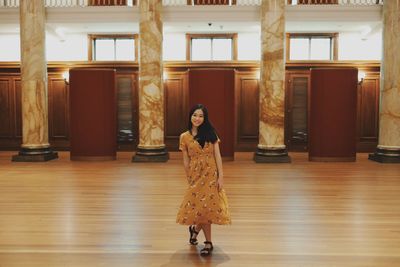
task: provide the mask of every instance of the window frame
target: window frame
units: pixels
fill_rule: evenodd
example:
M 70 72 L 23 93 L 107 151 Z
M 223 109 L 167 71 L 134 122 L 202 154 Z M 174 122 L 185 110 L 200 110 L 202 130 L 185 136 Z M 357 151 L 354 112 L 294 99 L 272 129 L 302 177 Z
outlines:
M 293 61 L 297 62 L 300 61 L 337 61 L 338 59 L 338 37 L 339 33 L 335 32 L 333 33 L 286 33 L 286 61 L 292 62 Z M 328 60 L 317 60 L 313 59 L 295 60 L 290 59 L 290 40 L 292 37 L 299 38 L 306 38 L 310 40 L 313 38 L 317 38 L 319 37 L 324 38 L 328 38 L 327 37 L 331 39 L 331 50 L 332 58 Z
M 204 60 L 207 61 L 211 62 L 236 61 L 237 59 L 237 33 L 229 33 L 207 34 L 199 34 L 187 33 L 186 36 L 186 60 L 189 61 L 193 62 L 192 57 L 191 59 L 192 50 L 191 52 L 192 46 L 192 39 L 232 39 L 232 59 L 228 60 Z
M 96 39 L 114 39 L 114 41 L 118 39 L 133 39 L 134 41 L 135 49 L 134 47 L 134 52 L 135 60 L 130 62 L 138 62 L 138 34 L 88 34 L 88 61 L 99 61 L 95 59 L 94 60 L 95 43 Z M 109 60 L 112 61 L 122 61 L 120 60 Z

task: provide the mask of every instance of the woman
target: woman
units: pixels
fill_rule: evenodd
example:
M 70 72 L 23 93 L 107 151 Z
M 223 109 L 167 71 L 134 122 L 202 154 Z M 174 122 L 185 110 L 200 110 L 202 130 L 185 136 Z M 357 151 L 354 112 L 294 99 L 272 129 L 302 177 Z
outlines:
M 215 130 L 209 121 L 207 109 L 202 104 L 197 104 L 191 110 L 189 114 L 188 131 L 181 134 L 179 148 L 183 153 L 183 159 L 184 167 L 189 186 L 185 194 L 177 216 L 177 223 L 187 225 L 189 225 L 189 242 L 193 245 L 198 245 L 197 236 L 202 229 L 206 240 L 204 248 L 199 252 L 203 256 L 210 255 L 213 249 L 213 245 L 211 239 L 211 224 L 230 224 L 231 222 L 227 201 L 227 197 L 223 188 L 224 182 L 222 163 L 219 146 L 220 141 Z

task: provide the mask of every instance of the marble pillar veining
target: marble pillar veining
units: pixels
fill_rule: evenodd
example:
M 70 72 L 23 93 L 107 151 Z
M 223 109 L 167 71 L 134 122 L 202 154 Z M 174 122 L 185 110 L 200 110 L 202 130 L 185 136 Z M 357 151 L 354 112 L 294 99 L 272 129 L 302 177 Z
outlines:
M 400 0 L 391 0 L 389 1 L 384 1 L 383 12 L 383 55 L 381 71 L 381 87 L 380 102 L 379 125 L 379 139 L 377 148 L 375 153 L 370 155 L 370 159 L 380 162 L 400 163 L 400 55 L 399 51 L 400 43 Z
M 261 51 L 260 74 L 260 84 L 259 88 L 260 92 L 259 135 L 259 142 L 257 151 L 254 158 L 256 162 L 290 162 L 284 142 L 284 100 L 285 92 L 284 88 L 285 72 L 284 50 L 285 32 L 285 0 L 263 0 L 261 8 Z
M 48 112 L 47 89 L 47 68 L 45 54 L 45 9 L 43 0 L 20 0 L 20 33 L 21 55 L 21 78 L 22 98 L 21 102 L 22 110 L 22 142 L 20 154 L 13 157 L 13 161 L 43 161 L 55 158 L 58 155 L 50 150 L 50 145 L 48 141 Z
M 140 29 L 139 38 L 140 44 L 139 67 L 139 142 L 137 154 L 133 157 L 133 161 L 166 161 L 168 158 L 168 154 L 165 149 L 164 138 L 164 105 L 163 82 L 162 47 L 163 34 L 162 13 L 162 1 L 158 0 L 139 0 L 140 18 Z

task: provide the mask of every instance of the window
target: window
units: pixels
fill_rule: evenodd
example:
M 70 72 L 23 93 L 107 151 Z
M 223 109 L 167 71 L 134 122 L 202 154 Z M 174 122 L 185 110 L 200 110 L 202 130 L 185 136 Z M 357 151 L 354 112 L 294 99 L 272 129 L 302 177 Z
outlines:
M 187 34 L 187 60 L 196 61 L 222 61 L 237 60 L 237 34 Z
M 98 61 L 137 61 L 138 50 L 137 47 L 137 34 L 133 34 L 129 35 L 89 35 L 89 60 Z
M 287 42 L 286 59 L 289 60 L 337 60 L 338 58 L 337 33 L 317 34 L 293 34 L 288 33 L 287 36 Z

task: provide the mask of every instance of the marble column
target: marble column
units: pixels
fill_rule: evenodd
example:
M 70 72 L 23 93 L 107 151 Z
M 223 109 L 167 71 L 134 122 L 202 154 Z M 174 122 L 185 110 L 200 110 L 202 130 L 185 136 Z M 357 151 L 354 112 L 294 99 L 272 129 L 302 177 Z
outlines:
M 139 36 L 140 44 L 139 67 L 139 144 L 136 154 L 131 160 L 135 162 L 164 162 L 168 160 L 169 156 L 166 150 L 164 142 L 164 104 L 163 81 L 162 49 L 163 29 L 161 14 L 162 12 L 162 0 L 139 0 L 140 18 L 140 29 Z
M 45 9 L 43 0 L 20 0 L 20 30 L 21 60 L 22 116 L 22 142 L 21 149 L 18 154 L 12 157 L 12 161 L 46 161 L 57 158 L 57 153 L 51 150 L 48 140 L 48 111 L 47 88 L 47 68 L 45 54 Z
M 284 124 L 285 70 L 284 52 L 285 30 L 285 0 L 262 0 L 261 13 L 261 46 L 260 79 L 259 88 L 260 92 L 259 125 L 259 144 L 254 156 L 254 161 L 258 163 L 285 163 L 290 161 L 284 141 Z
M 400 163 L 400 54 L 398 50 L 400 46 L 400 0 L 384 1 L 383 12 L 383 57 L 381 67 L 381 83 L 379 125 L 379 140 L 375 153 L 369 155 L 369 159 L 383 163 Z

